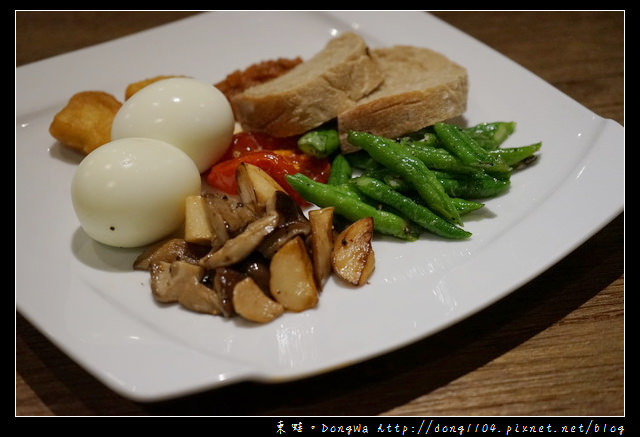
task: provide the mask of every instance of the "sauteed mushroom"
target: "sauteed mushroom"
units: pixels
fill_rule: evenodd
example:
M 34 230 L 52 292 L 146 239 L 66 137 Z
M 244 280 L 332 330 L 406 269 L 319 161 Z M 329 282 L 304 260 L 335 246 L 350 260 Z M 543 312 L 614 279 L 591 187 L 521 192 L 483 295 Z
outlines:
M 139 270 L 149 270 L 153 264 L 162 261 L 170 263 L 174 261 L 183 260 L 196 264 L 198 260 L 208 252 L 208 248 L 196 244 L 192 244 L 180 238 L 172 238 L 160 242 L 147 248 L 143 253 L 136 258 L 133 265 L 134 269 Z
M 274 230 L 278 222 L 279 216 L 276 212 L 272 212 L 251 222 L 241 233 L 225 242 L 221 248 L 212 251 L 200 259 L 199 264 L 204 267 L 211 269 L 218 267 L 227 266 L 240 262 L 255 250 L 265 237 L 267 235 Z
M 176 261 L 172 262 L 160 261 L 151 265 L 151 288 L 154 298 L 158 301 L 164 303 L 171 303 L 178 302 L 184 307 L 193 311 L 216 315 L 221 314 L 226 316 L 230 314 L 229 305 L 225 300 L 222 293 L 215 289 L 208 286 L 203 282 L 205 277 L 205 269 L 195 264 L 184 261 Z
M 281 219 L 274 231 L 268 234 L 264 239 L 257 250 L 267 258 L 271 258 L 277 251 L 281 247 L 288 241 L 296 236 L 307 237 L 311 231 L 310 223 L 295 200 L 284 192 L 276 191 L 270 202 L 268 208 L 278 213 Z
M 206 192 L 185 200 L 185 237 L 166 240 L 148 249 L 135 260 L 134 268 L 150 271 L 152 295 L 158 302 L 177 303 L 191 311 L 228 317 L 238 315 L 249 321 L 265 323 L 277 318 L 286 311 L 298 312 L 313 308 L 318 304 L 319 294 L 331 270 L 355 285 L 363 285 L 373 270 L 374 256 L 370 244 L 372 221 L 361 220 L 339 236 L 340 245 L 334 239 L 333 208 L 311 211 L 307 219 L 298 203 L 264 172 L 249 164 L 244 164 L 236 173 L 240 196 L 233 196 L 217 192 Z

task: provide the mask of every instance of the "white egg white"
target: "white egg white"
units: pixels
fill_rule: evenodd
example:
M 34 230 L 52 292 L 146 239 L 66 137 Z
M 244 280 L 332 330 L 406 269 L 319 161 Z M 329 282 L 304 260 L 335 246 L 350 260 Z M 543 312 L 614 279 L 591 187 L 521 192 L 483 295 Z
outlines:
M 144 137 L 158 139 L 172 144 L 181 149 L 191 157 L 201 173 L 205 171 L 220 159 L 230 144 L 235 126 L 233 111 L 226 97 L 213 85 L 197 79 L 182 77 L 175 77 L 158 81 L 146 86 L 137 92 L 124 103 L 113 121 L 111 135 L 111 140 L 132 137 Z
M 185 197 L 200 193 L 201 187 L 200 172 L 191 158 L 181 150 L 169 143 L 149 138 L 123 138 L 106 144 L 96 149 L 84 158 L 77 168 L 72 180 L 71 191 L 73 207 L 83 229 L 91 238 L 106 245 L 118 247 L 138 247 L 152 243 L 176 231 L 183 224 L 185 211 Z

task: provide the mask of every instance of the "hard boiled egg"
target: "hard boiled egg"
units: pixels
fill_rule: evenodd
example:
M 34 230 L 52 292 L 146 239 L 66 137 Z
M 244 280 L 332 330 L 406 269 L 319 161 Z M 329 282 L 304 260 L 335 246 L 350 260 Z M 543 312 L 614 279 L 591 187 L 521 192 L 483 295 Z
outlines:
M 175 77 L 157 81 L 139 90 L 123 104 L 113 120 L 111 135 L 112 140 L 130 137 L 142 137 L 158 139 L 169 143 L 181 149 L 192 158 L 201 174 L 220 159 L 230 144 L 235 126 L 233 111 L 226 97 L 215 86 L 193 78 Z
M 107 245 L 119 247 L 138 247 L 154 242 L 176 231 L 185 219 L 185 198 L 190 195 L 199 194 L 201 189 L 200 172 L 191 158 L 181 150 L 170 144 L 159 140 L 147 138 L 125 138 L 112 141 L 94 150 L 81 161 L 72 179 L 71 192 L 73 207 L 84 231 L 93 239 Z

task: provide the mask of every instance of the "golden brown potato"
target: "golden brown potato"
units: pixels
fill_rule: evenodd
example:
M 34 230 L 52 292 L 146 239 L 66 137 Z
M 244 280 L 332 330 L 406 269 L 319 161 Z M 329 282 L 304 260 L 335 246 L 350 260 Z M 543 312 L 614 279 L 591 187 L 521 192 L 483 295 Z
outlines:
M 266 323 L 280 316 L 285 310 L 283 305 L 273 300 L 264 293 L 252 278 L 248 277 L 236 284 L 233 290 L 232 298 L 233 306 L 237 314 L 250 321 L 261 323 Z
M 270 281 L 269 285 L 270 291 L 274 298 L 288 310 L 298 312 L 315 307 L 318 302 L 318 294 L 313 271 L 312 263 L 305 244 L 301 237 L 297 236 L 289 241 L 277 251 L 271 260 L 270 267 Z
M 98 147 L 110 141 L 111 137 L 111 128 L 114 117 L 122 105 L 113 95 L 100 91 L 83 91 L 72 96 L 65 107 L 55 115 L 49 129 L 50 134 L 61 143 L 86 155 Z
M 161 75 L 149 78 L 132 83 L 128 85 L 125 91 L 125 100 L 127 100 L 138 91 L 146 86 L 151 84 L 160 80 L 167 79 L 175 77 L 184 77 L 186 76 L 168 75 Z
M 373 271 L 375 266 L 375 256 L 372 245 L 374 223 L 372 217 L 368 217 L 359 220 L 351 224 L 338 235 L 334 242 L 332 263 L 333 269 L 337 276 L 351 284 L 356 286 L 360 286 L 365 284 Z
M 315 279 L 320 291 L 332 271 L 332 258 L 334 235 L 333 221 L 334 211 L 334 207 L 328 207 L 309 211 L 309 219 L 311 227 L 310 242 L 312 259 Z

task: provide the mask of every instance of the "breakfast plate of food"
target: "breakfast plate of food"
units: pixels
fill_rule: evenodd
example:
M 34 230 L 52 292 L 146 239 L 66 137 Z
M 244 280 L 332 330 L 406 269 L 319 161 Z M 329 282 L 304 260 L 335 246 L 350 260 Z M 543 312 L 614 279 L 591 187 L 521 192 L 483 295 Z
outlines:
M 429 336 L 493 304 L 551 267 L 624 210 L 624 128 L 614 121 L 603 119 L 504 56 L 427 13 L 346 11 L 258 12 L 207 12 L 123 38 L 16 68 L 16 310 L 82 367 L 115 392 L 136 401 L 156 401 L 191 394 L 243 381 L 278 382 L 313 376 L 379 356 Z M 402 27 L 383 25 L 391 19 L 403 23 Z

